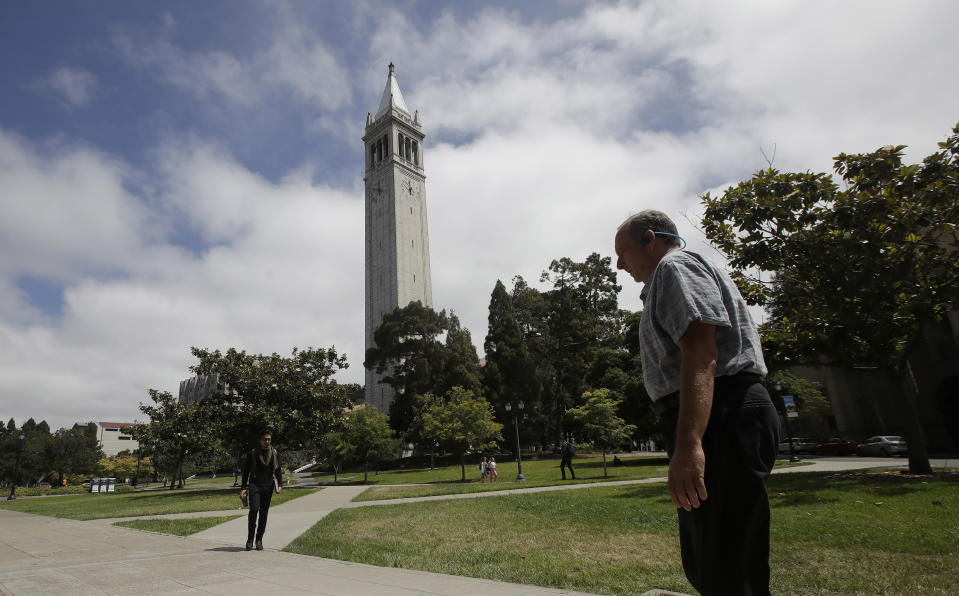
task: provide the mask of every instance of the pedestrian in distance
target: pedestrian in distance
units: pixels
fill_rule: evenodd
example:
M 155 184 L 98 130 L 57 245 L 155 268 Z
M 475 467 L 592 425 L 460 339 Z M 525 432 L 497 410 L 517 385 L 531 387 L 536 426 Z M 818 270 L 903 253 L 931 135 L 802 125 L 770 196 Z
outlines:
M 497 465 L 494 457 L 490 457 L 488 464 L 488 468 L 490 477 L 490 482 L 495 483 L 498 478 Z
M 566 480 L 566 475 L 565 471 L 568 466 L 572 479 L 575 480 L 575 473 L 572 464 L 572 459 L 575 455 L 575 449 L 571 441 L 567 439 L 563 439 L 560 447 L 562 480 Z
M 639 329 L 644 382 L 660 420 L 669 462 L 667 490 L 677 510 L 683 568 L 689 581 L 702 594 L 768 595 L 770 511 L 766 483 L 777 453 L 779 418 L 763 383 L 766 370 L 757 329 L 738 290 L 728 275 L 701 256 L 686 250 L 673 221 L 662 212 L 646 210 L 628 218 L 615 233 L 616 268 L 627 271 L 642 287 L 643 315 Z
M 241 499 L 249 495 L 248 534 L 245 550 L 250 551 L 255 546 L 257 551 L 263 550 L 262 540 L 265 532 L 272 495 L 282 491 L 282 472 L 277 451 L 272 446 L 272 432 L 266 429 L 259 437 L 258 446 L 252 449 L 247 456 L 243 469 L 241 488 Z
M 486 457 L 483 457 L 481 461 L 479 466 L 481 474 L 481 483 L 485 483 L 487 478 L 488 472 L 488 461 Z

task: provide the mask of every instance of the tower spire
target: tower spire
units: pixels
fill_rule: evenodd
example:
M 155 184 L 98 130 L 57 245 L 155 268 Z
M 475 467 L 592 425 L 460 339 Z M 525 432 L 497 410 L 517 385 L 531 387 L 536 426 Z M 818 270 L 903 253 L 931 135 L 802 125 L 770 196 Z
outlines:
M 393 109 L 395 109 L 409 116 L 410 114 L 395 76 L 395 68 L 392 62 L 389 65 L 389 70 L 387 82 L 377 111 L 374 116 L 374 120 Z

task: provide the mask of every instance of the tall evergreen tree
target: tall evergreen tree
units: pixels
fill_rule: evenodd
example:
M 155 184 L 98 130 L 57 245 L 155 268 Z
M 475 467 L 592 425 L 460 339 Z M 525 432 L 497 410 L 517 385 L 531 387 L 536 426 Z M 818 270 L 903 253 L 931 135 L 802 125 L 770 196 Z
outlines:
M 501 422 L 508 423 L 505 407 L 507 403 L 516 403 L 521 400 L 530 406 L 537 404 L 540 390 L 533 361 L 521 328 L 516 320 L 512 298 L 501 281 L 497 280 L 490 299 L 487 335 L 484 344 L 486 363 L 483 374 L 485 394 L 494 406 Z

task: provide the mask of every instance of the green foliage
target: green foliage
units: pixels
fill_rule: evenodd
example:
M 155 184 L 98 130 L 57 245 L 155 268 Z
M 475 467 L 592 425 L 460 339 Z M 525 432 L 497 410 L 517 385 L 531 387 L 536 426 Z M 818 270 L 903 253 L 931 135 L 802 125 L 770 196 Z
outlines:
M 541 388 L 537 379 L 535 367 L 520 326 L 517 322 L 513 307 L 513 301 L 502 282 L 498 280 L 492 293 L 489 308 L 489 325 L 484 347 L 486 354 L 486 364 L 483 370 L 485 394 L 501 413 L 505 413 L 505 404 L 515 404 L 522 400 L 530 404 L 537 403 Z
M 369 464 L 379 462 L 395 453 L 399 446 L 389 425 L 389 417 L 370 407 L 364 407 L 349 413 L 346 418 L 339 448 L 342 450 L 342 459 L 348 462 L 362 465 L 364 469 L 364 482 L 366 482 Z
M 738 270 L 745 296 L 755 304 L 767 305 L 774 317 L 763 333 L 776 368 L 799 363 L 898 366 L 924 321 L 941 319 L 959 300 L 959 261 L 955 254 L 959 238 L 959 126 L 936 153 L 913 165 L 902 164 L 903 146 L 887 146 L 870 153 L 835 157 L 835 170 L 846 188 L 842 189 L 825 173 L 783 173 L 771 168 L 758 172 L 752 179 L 726 190 L 721 197 L 702 196 L 706 208 L 702 222 L 707 237 L 730 258 L 730 264 Z M 762 281 L 760 271 L 769 273 Z
M 837 155 L 834 168 L 843 185 L 842 189 L 825 173 L 782 173 L 772 168 L 760 171 L 751 179 L 726 190 L 721 197 L 702 195 L 705 211 L 702 222 L 707 237 L 727 255 L 746 296 L 752 303 L 765 305 L 772 318 L 762 329 L 765 351 L 772 370 L 800 363 L 878 367 L 907 397 L 915 390 L 904 366 L 911 346 L 921 340 L 923 324 L 939 321 L 959 303 L 959 229 L 959 125 L 936 152 L 915 165 L 902 164 L 903 146 L 887 146 L 868 154 Z M 928 471 L 929 465 L 914 399 L 906 397 L 906 419 L 912 471 Z
M 200 361 L 190 369 L 198 375 L 218 374 L 220 382 L 229 388 L 229 394 L 223 394 L 202 402 L 201 407 L 210 410 L 218 429 L 217 436 L 226 450 L 238 456 L 254 446 L 262 430 L 269 427 L 273 432 L 274 443 L 293 451 L 308 446 L 332 428 L 349 404 L 349 395 L 356 386 L 339 384 L 333 377 L 337 372 L 348 367 L 345 356 L 340 355 L 333 349 L 308 348 L 303 350 L 294 348 L 290 356 L 251 354 L 231 348 L 224 353 L 194 347 L 191 352 Z
M 586 392 L 583 396 L 586 400 L 584 404 L 569 410 L 566 414 L 589 442 L 603 453 L 604 477 L 607 473 L 606 466 L 606 453 L 617 450 L 627 443 L 631 435 L 635 431 L 635 427 L 626 423 L 617 413 L 620 400 L 612 398 L 609 389 L 599 389 L 594 392 Z
M 47 447 L 46 456 L 47 466 L 57 474 L 58 486 L 64 478 L 79 474 L 86 476 L 91 475 L 96 471 L 97 464 L 103 455 L 99 447 L 95 432 L 91 433 L 87 428 L 80 427 L 72 429 L 60 429 L 53 436 Z
M 818 382 L 805 379 L 785 370 L 772 372 L 767 379 L 767 386 L 772 386 L 778 382 L 782 387 L 781 395 L 791 395 L 795 396 L 799 417 L 793 423 L 793 429 L 797 436 L 806 435 L 813 437 L 825 436 L 832 433 L 829 420 L 832 414 L 832 409 L 828 397 L 824 394 L 822 385 Z
M 471 391 L 455 386 L 447 394 L 444 400 L 435 400 L 430 408 L 423 414 L 422 431 L 424 437 L 438 444 L 440 448 L 461 457 L 462 478 L 465 482 L 465 466 L 462 462 L 463 455 L 471 450 L 480 451 L 495 448 L 496 442 L 502 440 L 501 430 L 503 425 L 495 421 L 491 405 L 484 398 L 477 396 Z
M 384 373 L 383 382 L 391 386 L 396 394 L 390 408 L 391 427 L 404 432 L 410 427 L 414 415 L 413 408 L 416 396 L 429 393 L 444 394 L 456 385 L 475 391 L 480 389 L 478 359 L 468 330 L 462 328 L 457 317 L 444 311 L 437 312 L 417 301 L 385 314 L 380 325 L 374 332 L 375 346 L 367 350 L 364 365 L 380 374 Z M 415 442 L 418 437 L 408 435 L 407 440 Z M 445 343 L 439 337 L 445 333 Z
M 153 404 L 140 404 L 140 410 L 150 418 L 150 424 L 139 424 L 133 427 L 131 432 L 141 445 L 149 445 L 153 453 L 153 465 L 171 478 L 176 478 L 188 456 L 200 457 L 206 454 L 215 438 L 217 428 L 214 424 L 213 410 L 202 403 L 188 405 L 179 401 L 169 393 L 150 389 L 149 393 Z M 171 482 L 170 489 L 175 485 Z
M 118 456 L 100 459 L 97 465 L 96 471 L 98 476 L 103 477 L 111 477 L 116 478 L 119 483 L 123 483 L 135 474 L 137 466 L 137 459 L 135 456 L 119 455 Z M 145 462 L 141 461 L 141 466 L 145 466 L 149 465 L 149 459 Z

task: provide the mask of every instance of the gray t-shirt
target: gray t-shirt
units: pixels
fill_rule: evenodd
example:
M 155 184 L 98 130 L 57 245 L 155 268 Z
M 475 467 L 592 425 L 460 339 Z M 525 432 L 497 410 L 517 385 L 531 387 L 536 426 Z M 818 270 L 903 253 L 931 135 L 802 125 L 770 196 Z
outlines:
M 674 250 L 666 254 L 658 264 L 645 284 L 641 294 L 644 309 L 640 324 L 640 345 L 646 390 L 654 401 L 679 390 L 682 355 L 678 343 L 692 321 L 697 321 L 716 326 L 718 355 L 715 375 L 719 377 L 744 372 L 765 375 L 767 371 L 762 354 L 758 332 L 747 310 L 747 306 L 738 289 L 728 275 L 694 252 Z

